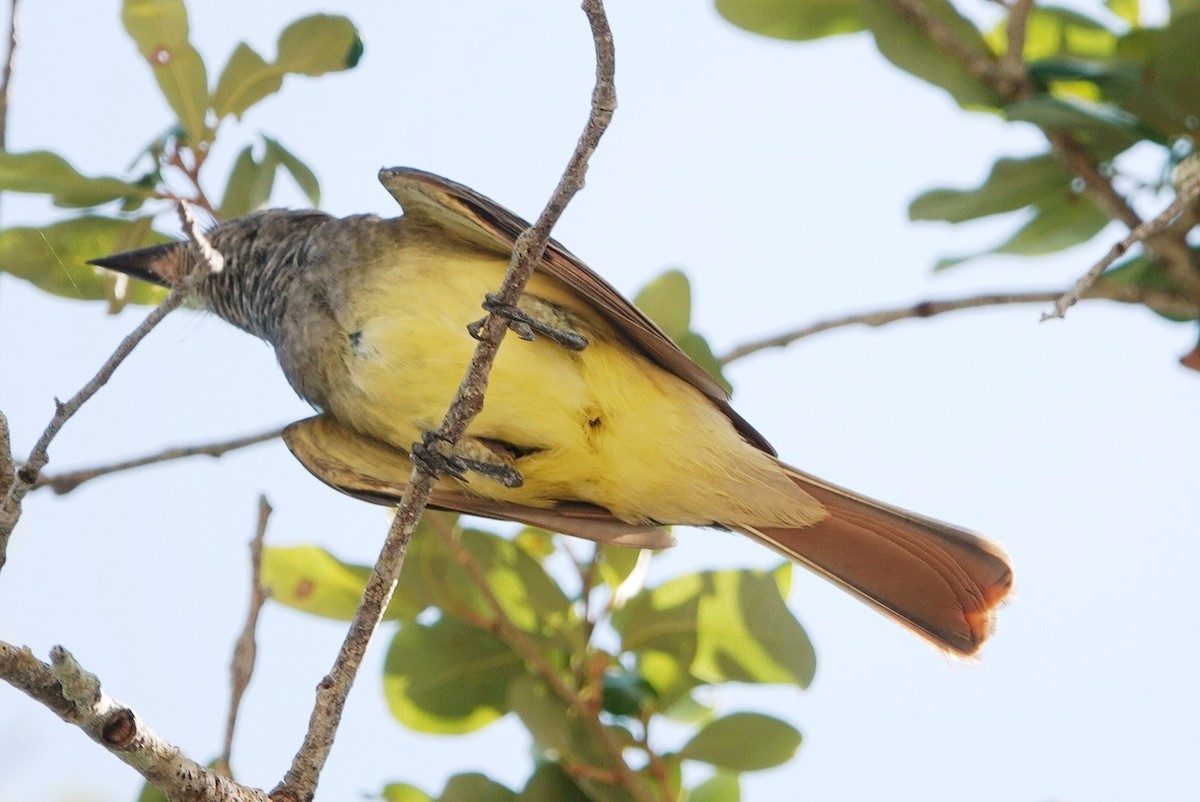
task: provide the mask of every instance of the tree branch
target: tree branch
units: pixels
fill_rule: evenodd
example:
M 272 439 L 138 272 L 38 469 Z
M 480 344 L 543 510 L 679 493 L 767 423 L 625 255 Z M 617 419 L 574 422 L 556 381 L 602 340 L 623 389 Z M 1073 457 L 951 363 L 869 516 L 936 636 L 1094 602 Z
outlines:
M 233 741 L 240 705 L 253 673 L 256 657 L 256 648 L 255 632 L 260 612 L 267 598 L 267 593 L 262 585 L 261 574 L 263 547 L 268 521 L 273 510 L 264 495 L 260 495 L 257 527 L 255 535 L 250 543 L 251 581 L 250 600 L 247 619 L 236 643 L 230 668 L 231 680 L 231 694 L 223 750 L 217 762 L 217 769 L 226 776 L 232 777 L 230 765 Z
M 142 775 L 175 802 L 270 802 L 265 792 L 240 786 L 218 773 L 184 757 L 178 748 L 167 742 L 150 728 L 131 709 L 103 693 L 98 679 L 81 668 L 71 655 L 59 645 L 51 649 L 51 664 L 47 665 L 34 657 L 31 651 L 0 641 L 0 677 L 54 712 L 65 721 L 78 727 L 92 739 Z
M 1053 311 L 1042 314 L 1042 320 L 1064 317 L 1066 310 L 1079 301 L 1095 283 L 1103 271 L 1111 265 L 1137 243 L 1144 242 L 1163 231 L 1195 200 L 1200 196 L 1200 174 L 1182 184 L 1174 201 L 1156 217 L 1137 226 L 1122 240 L 1115 244 L 1105 256 L 1097 262 L 1083 275 L 1077 280 L 1073 287 L 1055 301 Z
M 117 368 L 132 351 L 164 317 L 181 304 L 186 296 L 186 291 L 174 290 L 145 319 L 137 328 L 124 339 L 91 380 L 65 403 L 55 400 L 56 411 L 50 422 L 32 449 L 29 456 L 16 473 L 15 479 L 0 501 L 0 569 L 4 565 L 8 540 L 19 518 L 23 498 L 34 485 L 49 458 L 48 449 L 51 442 L 65 424 L 111 377 Z
M 272 799 L 308 802 L 313 796 L 319 775 L 328 756 L 349 690 L 360 666 L 369 641 L 394 590 L 410 540 L 426 504 L 435 478 L 418 467 L 414 470 L 346 638 L 329 675 L 318 684 L 316 701 L 304 741 L 283 780 L 272 793 Z M 515 303 L 544 252 L 553 226 L 572 197 L 582 188 L 588 160 L 608 124 L 615 108 L 613 41 L 601 0 L 584 0 L 583 8 L 592 29 L 598 68 L 588 122 L 552 197 L 532 228 L 518 237 L 504 282 L 496 295 L 500 303 Z M 465 377 L 436 436 L 451 444 L 457 442 L 481 407 L 488 375 L 500 342 L 509 327 L 504 319 L 490 314 L 477 332 L 479 341 Z
M 906 319 L 927 318 L 951 312 L 981 307 L 1037 303 L 1054 303 L 1063 297 L 1063 291 L 1037 291 L 1021 293 L 977 295 L 958 299 L 928 301 L 897 308 L 842 316 L 821 321 L 778 335 L 746 343 L 736 347 L 718 360 L 722 366 L 762 350 L 785 347 L 799 340 L 837 328 L 858 325 L 877 327 Z M 1200 317 L 1200 306 L 1166 293 L 1149 292 L 1133 286 L 1113 285 L 1093 285 L 1084 292 L 1083 299 L 1100 299 L 1147 306 L 1154 311 L 1180 317 Z
M 57 494 L 61 495 L 71 492 L 83 483 L 99 477 L 144 466 L 200 455 L 218 458 L 229 452 L 276 439 L 282 434 L 282 426 L 256 434 L 219 442 L 181 447 L 172 447 L 152 454 L 107 465 L 50 475 L 41 475 L 33 486 L 34 490 L 48 486 Z

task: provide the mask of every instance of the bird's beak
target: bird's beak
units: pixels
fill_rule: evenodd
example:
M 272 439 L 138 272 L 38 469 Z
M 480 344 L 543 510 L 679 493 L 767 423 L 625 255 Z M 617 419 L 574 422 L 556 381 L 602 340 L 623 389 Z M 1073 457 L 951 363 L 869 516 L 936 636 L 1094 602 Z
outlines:
M 123 273 L 136 278 L 168 288 L 173 288 L 183 276 L 186 247 L 184 241 L 153 246 L 97 259 L 89 260 L 89 264 Z

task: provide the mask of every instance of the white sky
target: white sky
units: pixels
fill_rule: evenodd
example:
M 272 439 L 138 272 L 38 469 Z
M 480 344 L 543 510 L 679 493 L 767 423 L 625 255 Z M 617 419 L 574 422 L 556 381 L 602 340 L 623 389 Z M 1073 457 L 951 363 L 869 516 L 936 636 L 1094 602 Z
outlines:
M 897 627 L 821 581 L 799 572 L 791 600 L 818 649 L 818 676 L 810 690 L 729 688 L 717 700 L 723 710 L 764 710 L 791 720 L 806 736 L 796 762 L 746 779 L 746 799 L 1159 802 L 1200 798 L 1196 623 L 1200 615 L 1200 544 L 1195 481 L 1197 377 L 1175 364 L 1196 334 L 1136 308 L 1084 304 L 1061 323 L 1038 325 L 1038 308 L 985 310 L 869 331 L 845 330 L 743 361 L 731 371 L 737 407 L 797 466 L 884 499 L 986 532 L 1006 544 L 1016 564 L 1018 591 L 978 664 L 952 664 Z M 996 259 L 933 278 L 934 258 L 994 244 L 1013 223 L 956 228 L 906 223 L 905 203 L 925 187 L 976 183 L 996 156 L 1037 149 L 1035 133 L 957 111 L 943 94 L 889 68 L 863 36 L 798 46 L 755 38 L 724 24 L 706 1 L 610 2 L 617 53 L 619 110 L 580 194 L 554 235 L 629 294 L 665 268 L 679 265 L 693 278 L 696 325 L 720 350 L 830 315 L 981 291 L 1065 286 L 1121 235 L 1114 227 L 1092 247 L 1041 260 Z M 0 581 L 0 637 L 46 651 L 61 642 L 160 732 L 200 761 L 218 752 L 227 698 L 226 663 L 245 608 L 248 541 L 260 491 L 276 506 L 268 538 L 276 544 L 316 542 L 349 559 L 372 560 L 388 524 L 385 512 L 326 491 L 276 443 L 215 461 L 203 459 L 97 481 L 64 498 L 31 495 Z M 295 79 L 230 130 L 211 162 L 214 187 L 247 137 L 260 130 L 275 136 L 315 167 L 329 212 L 397 211 L 374 177 L 381 165 L 414 165 L 465 182 L 527 217 L 539 211 L 583 124 L 594 65 L 585 20 L 573 3 L 448 0 L 438 3 L 356 1 L 337 6 L 361 26 L 367 50 L 358 70 L 314 81 Z M 256 430 L 308 414 L 280 376 L 268 348 L 209 316 L 175 313 L 55 441 L 51 468 L 68 468 Z M 170 119 L 119 20 L 119 2 L 26 1 L 8 136 L 13 151 L 53 148 L 86 172 L 116 171 Z M 353 799 L 397 779 L 437 792 L 450 772 L 480 770 L 515 785 L 530 773 L 528 737 L 507 720 L 467 738 L 415 736 L 388 719 L 379 691 L 387 633 L 373 646 L 319 792 L 322 800 Z M 72 394 L 140 317 L 137 309 L 109 319 L 98 306 L 50 298 L 0 276 L 0 405 L 24 454 L 52 413 L 52 397 Z M 329 667 L 343 627 L 269 606 L 260 624 L 260 663 L 244 706 L 234 762 L 243 782 L 273 787 L 299 743 L 317 681 Z M 0 800 L 132 800 L 141 778 L 21 694 L 0 687 Z M 193 39 L 215 73 L 241 38 L 270 57 L 278 31 L 297 16 L 332 7 L 310 2 L 192 2 Z M 773 555 L 727 534 L 687 530 L 656 578 L 700 568 L 775 564 Z M 4 196 L 4 225 L 50 220 L 46 205 Z M 301 197 L 285 185 L 278 202 L 299 205 Z

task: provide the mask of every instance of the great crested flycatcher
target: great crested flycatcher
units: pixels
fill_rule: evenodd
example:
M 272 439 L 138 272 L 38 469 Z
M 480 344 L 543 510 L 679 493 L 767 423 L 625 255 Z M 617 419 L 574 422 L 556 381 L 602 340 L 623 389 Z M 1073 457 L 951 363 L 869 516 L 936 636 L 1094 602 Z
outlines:
M 361 215 L 340 219 L 314 211 L 266 210 L 219 224 L 208 235 L 226 262 L 221 273 L 208 272 L 200 255 L 184 241 L 99 259 L 93 263 L 170 287 L 191 278 L 195 297 L 211 311 L 273 345 L 287 379 L 322 414 L 289 426 L 284 438 L 295 455 L 319 478 L 350 494 L 379 503 L 396 504 L 412 469 L 409 453 L 416 442 L 448 469 L 436 483 L 431 506 L 504 520 L 514 520 L 593 540 L 659 548 L 672 542 L 660 525 L 718 526 L 745 534 L 831 580 L 948 651 L 973 654 L 993 629 L 995 610 L 1011 589 L 1012 571 L 1003 550 L 973 533 L 854 494 L 781 463 L 766 440 L 730 407 L 722 386 L 673 344 L 655 324 L 558 243 L 552 241 L 516 308 L 503 311 L 530 341 L 507 341 L 498 354 L 482 410 L 459 445 L 447 453 L 427 437 L 438 427 L 474 349 L 468 325 L 480 316 L 480 302 L 500 284 L 523 220 L 464 186 L 413 169 L 385 169 L 379 178 L 405 211 L 398 219 Z

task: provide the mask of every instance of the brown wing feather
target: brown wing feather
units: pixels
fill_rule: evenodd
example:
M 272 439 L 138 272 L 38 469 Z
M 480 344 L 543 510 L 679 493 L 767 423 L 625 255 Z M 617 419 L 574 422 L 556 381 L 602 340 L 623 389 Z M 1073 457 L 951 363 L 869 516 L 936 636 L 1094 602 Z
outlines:
M 355 432 L 328 415 L 320 415 L 290 425 L 283 431 L 283 439 L 296 458 L 315 476 L 336 489 L 362 500 L 394 506 L 400 502 L 413 467 L 407 455 L 383 443 Z M 602 508 L 582 503 L 564 503 L 551 508 L 538 508 L 487 499 L 464 492 L 449 482 L 443 481 L 434 486 L 429 503 L 430 507 L 500 520 L 514 521 L 600 542 L 643 548 L 660 549 L 675 545 L 668 531 L 649 525 L 630 524 L 619 520 Z
M 726 391 L 706 370 L 691 359 L 652 321 L 614 288 L 555 240 L 551 240 L 538 270 L 563 282 L 596 310 L 646 356 L 659 366 L 694 386 L 717 405 L 747 441 L 774 456 L 775 451 L 766 439 L 730 407 Z M 518 236 L 530 226 L 527 222 L 489 199 L 462 185 L 433 174 L 409 168 L 392 168 L 379 171 L 380 181 L 401 206 L 407 216 L 419 218 L 483 249 L 509 257 Z

